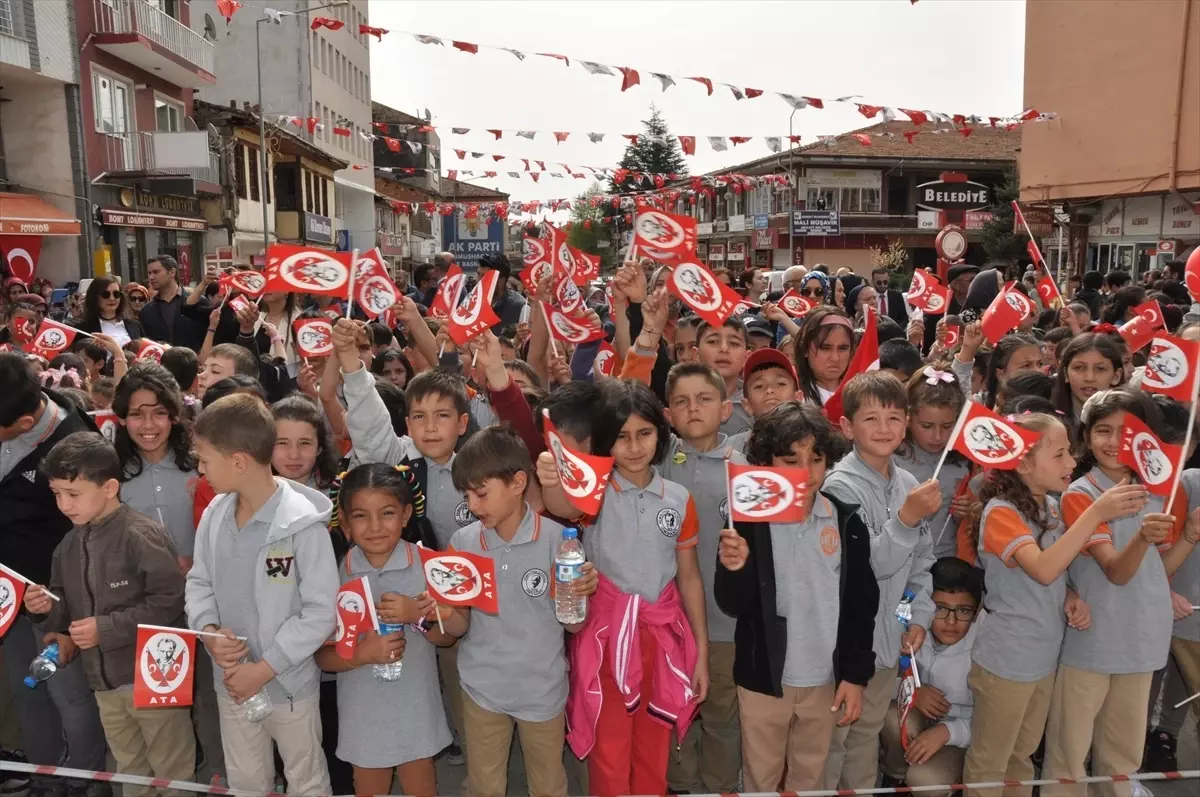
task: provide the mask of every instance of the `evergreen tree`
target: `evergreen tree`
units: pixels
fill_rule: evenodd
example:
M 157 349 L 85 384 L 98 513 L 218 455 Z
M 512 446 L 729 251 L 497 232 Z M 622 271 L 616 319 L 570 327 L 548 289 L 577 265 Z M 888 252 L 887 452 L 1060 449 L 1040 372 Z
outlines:
M 677 138 L 670 135 L 665 119 L 652 103 L 650 118 L 643 121 L 643 132 L 636 142 L 628 145 L 617 167 L 647 174 L 675 174 L 677 178 L 688 176 L 688 169 Z M 619 185 L 610 180 L 610 193 L 628 193 L 641 190 L 648 190 L 651 186 L 643 182 L 637 186 L 630 179 Z
M 1016 221 L 1011 202 L 1019 198 L 1019 180 L 1016 169 L 1007 172 L 1003 183 L 994 190 L 995 198 L 993 205 L 988 208 L 993 218 L 985 224 L 981 232 L 983 240 L 982 245 L 989 260 L 1002 260 L 1011 267 L 1026 255 L 1027 236 L 1023 230 L 1018 233 L 1014 228 Z
M 589 201 L 592 197 L 604 196 L 605 192 L 599 183 L 595 182 L 572 202 L 568 240 L 569 245 L 589 254 L 597 254 L 601 256 L 601 269 L 606 270 L 613 265 L 614 250 L 612 246 L 600 247 L 600 240 L 610 241 L 610 228 L 603 220 L 605 216 L 605 202 L 593 207 Z

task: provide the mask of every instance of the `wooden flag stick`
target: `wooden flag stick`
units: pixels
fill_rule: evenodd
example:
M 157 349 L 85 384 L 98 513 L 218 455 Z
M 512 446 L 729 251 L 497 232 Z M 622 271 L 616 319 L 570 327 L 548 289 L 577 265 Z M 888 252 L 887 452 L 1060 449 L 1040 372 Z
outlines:
M 933 473 L 931 479 L 936 480 L 945 461 L 961 433 L 963 427 L 972 402 L 968 400 L 964 405 L 957 420 L 953 430 L 950 436 Z
M 1200 692 L 1199 692 L 1178 703 L 1173 707 L 1177 709 L 1187 704 L 1200 698 Z
M 909 656 L 914 679 L 914 684 L 917 689 L 921 688 L 921 684 L 915 652 L 910 643 L 909 648 Z
M 28 586 L 34 586 L 39 588 L 41 592 L 55 601 L 60 602 L 61 598 L 52 593 L 44 587 L 42 587 L 14 570 L 0 563 L 0 570 L 22 582 Z
M 1193 386 L 1191 396 L 1191 403 L 1184 441 L 1181 448 L 1179 461 L 1174 464 L 1174 471 L 1171 488 L 1164 510 L 1164 514 L 1170 515 L 1180 482 L 1183 469 L 1186 462 L 1193 437 L 1197 414 L 1198 394 L 1200 390 L 1200 369 L 1196 369 L 1197 373 L 1193 374 Z M 1191 367 L 1196 368 L 1194 362 Z
M 1034 246 L 1037 253 L 1038 266 L 1050 277 L 1055 290 L 1056 295 L 1061 305 L 1065 308 L 1066 302 L 1053 275 L 1051 274 L 1037 242 L 1016 199 L 1011 203 L 1016 215 L 1021 221 L 1024 228 Z
M 543 318 L 547 329 L 548 338 L 553 356 L 559 356 L 555 342 L 548 314 L 544 302 L 539 301 L 539 305 L 542 311 Z
M 348 279 L 348 294 L 345 317 L 350 320 L 352 314 L 354 302 L 354 287 L 356 267 L 359 251 L 358 249 L 353 249 Z
M 724 459 L 725 478 L 727 497 L 727 516 L 725 520 L 726 524 L 726 528 L 733 528 L 733 522 L 732 515 L 734 507 L 728 457 Z
M 147 624 L 138 624 L 138 628 L 168 632 L 191 634 L 204 637 L 219 639 L 229 639 L 226 635 L 214 632 L 201 631 L 184 628 L 179 628 Z M 239 641 L 247 641 L 247 637 L 237 636 L 234 638 Z

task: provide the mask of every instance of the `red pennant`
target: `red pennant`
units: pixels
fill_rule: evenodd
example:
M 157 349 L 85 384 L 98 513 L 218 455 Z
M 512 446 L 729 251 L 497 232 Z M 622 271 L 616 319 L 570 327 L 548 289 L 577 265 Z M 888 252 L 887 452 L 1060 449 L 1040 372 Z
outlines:
M 592 326 L 584 322 L 575 320 L 551 306 L 544 306 L 547 316 L 551 333 L 558 339 L 568 343 L 579 344 L 606 337 L 603 329 Z
M 1180 401 L 1190 401 L 1193 395 L 1200 361 L 1200 343 L 1166 335 L 1160 335 L 1153 338 L 1149 355 L 1146 362 L 1142 388 L 1150 392 L 1160 393 Z
M 622 76 L 621 91 L 623 92 L 632 87 L 640 84 L 640 75 L 636 69 L 625 67 L 615 67 L 621 72 Z
M 629 257 L 635 259 L 640 256 L 646 256 L 658 262 L 666 262 L 671 263 L 694 259 L 696 250 L 697 230 L 697 221 L 690 216 L 677 215 L 656 210 L 640 209 L 634 221 L 634 238 Z
M 480 279 L 462 304 L 451 309 L 448 321 L 448 332 L 457 345 L 462 346 L 467 341 L 501 322 L 491 307 L 492 296 L 499 279 L 500 273 L 493 269 Z
M 57 355 L 68 350 L 79 332 L 76 329 L 49 319 L 44 319 L 41 323 L 31 342 L 26 347 L 26 351 L 31 354 L 35 354 L 49 360 L 53 359 Z
M 359 24 L 359 31 L 360 35 L 372 35 L 376 37 L 378 41 L 381 41 L 383 35 L 389 33 L 388 30 L 381 27 L 375 27 L 364 24 Z
M 837 390 L 825 402 L 823 410 L 827 418 L 835 424 L 839 423 L 844 414 L 842 396 L 846 383 L 856 375 L 879 369 L 879 350 L 876 312 L 873 307 L 866 307 L 864 332 Z
M 1149 300 L 1134 308 L 1135 313 L 1142 317 L 1149 323 L 1152 330 L 1165 329 L 1165 323 L 1160 305 L 1157 300 Z
M 899 111 L 909 117 L 913 124 L 919 126 L 928 123 L 928 115 L 922 111 L 900 108 Z
M 486 131 L 494 135 L 496 140 L 501 139 L 503 130 L 499 129 L 489 129 Z
M 868 119 L 873 118 L 882 110 L 882 106 L 877 106 L 866 104 L 856 104 L 858 111 Z
M 351 134 L 351 130 L 350 128 L 335 124 L 333 128 L 333 134 L 344 137 L 349 137 Z
M 456 49 L 472 54 L 477 54 L 479 49 L 478 45 L 467 42 L 457 41 L 452 41 L 452 46 Z
M 904 131 L 903 134 L 908 143 L 911 144 L 913 143 L 913 139 L 917 136 L 919 131 Z
M 138 708 L 176 707 L 193 705 L 193 690 L 196 635 L 183 629 L 167 630 L 138 626 L 134 673 L 133 705 Z
M 309 134 L 313 134 L 315 130 L 320 124 L 319 118 L 315 117 L 307 117 L 306 122 L 307 130 Z
M 547 449 L 554 457 L 564 494 L 572 504 L 586 515 L 595 516 L 599 512 L 614 463 L 613 458 L 574 451 L 567 446 L 551 421 L 548 411 L 543 411 L 543 425 Z
M 639 139 L 639 135 L 635 134 L 622 134 L 622 137 L 626 138 L 632 145 L 636 145 Z
M 964 407 L 951 437 L 952 447 L 980 466 L 1006 470 L 1015 470 L 1026 453 L 1041 437 L 1040 433 L 1025 429 L 1007 420 L 980 404 L 970 400 Z
M 758 89 L 748 88 L 748 87 L 744 89 L 746 98 L 750 98 L 750 99 L 758 97 L 762 95 L 763 91 Z
M 30 286 L 35 277 L 42 244 L 42 236 L 24 236 L 0 235 L 0 252 L 8 266 L 9 274 L 23 282 L 26 286 Z
M 751 140 L 751 137 L 741 136 L 730 136 L 729 139 L 734 146 L 744 143 L 746 143 Z
M 5 635 L 21 611 L 24 593 L 26 588 L 25 582 L 11 575 L 7 572 L 0 570 L 0 639 Z
M 806 517 L 809 471 L 803 468 L 773 467 L 754 465 L 740 465 L 732 463 L 727 464 L 728 490 L 731 501 L 729 505 L 730 521 L 780 523 L 802 523 Z
M 565 65 L 569 67 L 569 60 L 566 56 L 557 54 L 549 53 L 536 53 L 537 55 L 547 57 L 554 58 L 563 61 Z
M 387 312 L 400 300 L 401 294 L 389 277 L 379 249 L 375 248 L 361 255 L 356 264 L 354 279 L 354 302 L 369 318 L 375 319 Z
M 1174 481 L 1174 471 L 1181 461 L 1182 447 L 1163 443 L 1144 422 L 1131 413 L 1124 414 L 1118 461 L 1132 469 L 1150 493 L 1163 496 L 1169 495 Z
M 273 244 L 268 247 L 265 292 L 305 293 L 309 294 L 348 298 L 351 252 L 330 252 L 326 250 L 286 244 Z
M 418 545 L 419 553 L 430 596 L 440 604 L 456 607 L 473 607 L 488 614 L 498 614 L 500 609 L 495 574 L 495 563 L 492 558 L 464 551 L 437 552 Z
M 695 155 L 696 141 L 696 136 L 678 136 L 678 138 L 683 154 L 690 156 Z
M 949 304 L 950 291 L 948 287 L 941 284 L 940 280 L 926 269 L 914 269 L 913 279 L 905 299 L 916 308 L 930 315 L 937 315 L 944 314 Z
M 689 77 L 688 79 L 700 83 L 706 87 L 707 93 L 710 97 L 713 92 L 713 85 L 711 79 L 704 77 Z
M 335 650 L 340 657 L 346 660 L 351 660 L 361 635 L 370 631 L 379 632 L 379 624 L 370 585 L 365 575 L 344 583 L 336 594 L 336 615 Z
M 257 300 L 265 290 L 267 279 L 262 273 L 252 270 L 238 270 L 228 273 L 221 274 L 218 280 L 219 287 L 227 291 L 237 291 Z
M 778 304 L 791 318 L 798 318 L 802 317 L 812 310 L 815 305 L 807 298 L 796 292 L 792 287 L 780 297 Z
M 317 318 L 300 318 L 295 320 L 293 324 L 294 339 L 297 351 L 303 358 L 327 356 L 333 352 L 332 327 L 330 320 L 324 317 Z
M 429 309 L 429 315 L 434 318 L 445 319 L 449 317 L 451 309 L 458 305 L 463 284 L 465 280 L 465 276 L 460 266 L 455 263 L 448 268 L 446 277 L 439 286 Z
M 868 134 L 860 133 L 856 133 L 851 136 L 862 145 L 865 146 L 872 146 L 871 138 Z
M 310 26 L 312 30 L 322 27 L 335 31 L 341 29 L 346 24 L 342 21 L 337 19 L 326 17 L 314 17 Z
M 231 21 L 234 13 L 242 7 L 242 3 L 237 0 L 216 0 L 217 9 L 221 16 L 225 18 L 227 22 L 227 28 Z
M 1027 299 L 1018 292 L 1009 290 L 1006 285 L 985 311 L 981 320 L 982 330 L 986 339 L 994 345 L 1003 337 L 1013 331 L 1025 319 Z
M 390 151 L 394 153 L 399 153 L 401 150 L 401 141 L 395 138 L 385 136 L 383 139 L 385 144 Z M 460 150 L 456 150 L 459 154 L 460 159 L 465 156 L 465 151 Z
M 731 316 L 738 305 L 744 300 L 729 287 L 719 280 L 703 265 L 693 262 L 684 262 L 675 266 L 671 271 L 667 287 L 696 313 L 713 326 L 719 327 Z
M 452 181 L 457 181 L 458 171 L 459 170 L 451 169 L 447 171 L 447 178 Z
M 593 368 L 594 375 L 598 377 L 609 378 L 613 377 L 616 373 L 617 359 L 615 350 L 611 345 L 606 342 L 602 342 L 598 347 L 597 354 L 594 361 Z
M 554 132 L 553 134 L 557 142 L 560 143 L 565 142 L 568 138 L 570 134 L 569 132 Z

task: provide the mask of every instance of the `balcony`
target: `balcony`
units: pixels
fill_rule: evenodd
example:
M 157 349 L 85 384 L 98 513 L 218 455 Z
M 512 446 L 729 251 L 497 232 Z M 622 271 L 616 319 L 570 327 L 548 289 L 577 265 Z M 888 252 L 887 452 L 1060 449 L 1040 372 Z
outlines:
M 0 23 L 0 65 L 9 65 L 28 70 L 32 68 L 28 42 L 11 34 L 11 31 L 5 31 L 3 25 Z
M 97 48 L 113 55 L 149 73 L 154 74 L 175 85 L 187 88 L 201 88 L 215 83 L 214 66 L 214 45 L 200 34 L 144 0 L 92 0 L 95 19 L 94 35 Z
M 218 153 L 208 152 L 209 166 L 197 168 L 162 168 L 155 165 L 153 141 L 154 132 L 144 132 L 117 134 L 100 134 L 101 144 L 99 153 L 102 159 L 101 170 L 111 177 L 126 175 L 167 177 L 172 176 L 191 178 L 195 183 L 206 184 L 207 188 L 199 185 L 200 190 L 207 190 L 211 193 L 219 193 L 221 171 Z

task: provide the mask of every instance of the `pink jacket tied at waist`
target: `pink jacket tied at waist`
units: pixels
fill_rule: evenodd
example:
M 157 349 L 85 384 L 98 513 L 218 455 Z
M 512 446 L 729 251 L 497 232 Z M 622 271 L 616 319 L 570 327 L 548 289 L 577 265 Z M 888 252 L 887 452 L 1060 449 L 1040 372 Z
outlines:
M 674 581 L 669 582 L 655 602 L 622 592 L 601 573 L 597 592 L 592 596 L 587 623 L 570 641 L 570 690 L 567 703 L 568 741 L 577 758 L 585 758 L 593 748 L 602 701 L 600 681 L 601 664 L 606 654 L 618 689 L 624 697 L 626 710 L 633 714 L 642 700 L 642 659 L 639 630 L 643 625 L 653 634 L 658 647 L 652 692 L 648 696 L 647 710 L 652 717 L 668 727 L 674 726 L 680 739 L 684 738 L 699 704 L 691 682 L 699 654 Z

